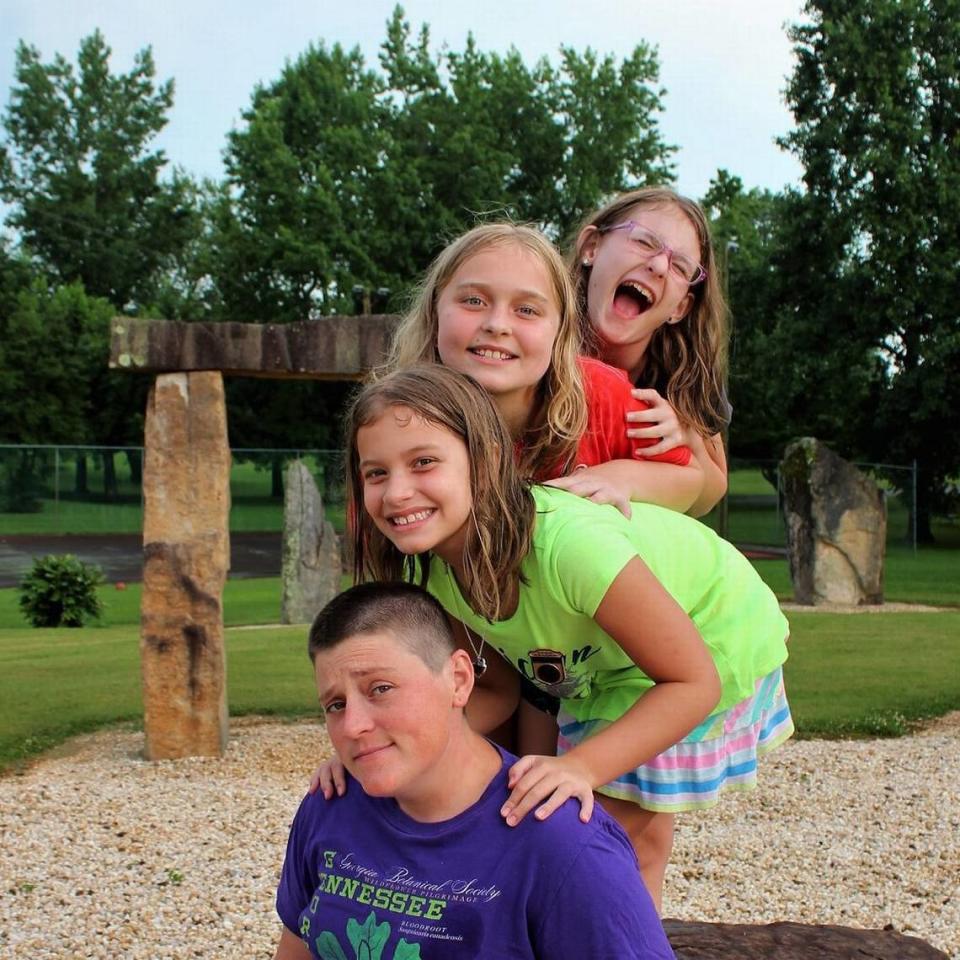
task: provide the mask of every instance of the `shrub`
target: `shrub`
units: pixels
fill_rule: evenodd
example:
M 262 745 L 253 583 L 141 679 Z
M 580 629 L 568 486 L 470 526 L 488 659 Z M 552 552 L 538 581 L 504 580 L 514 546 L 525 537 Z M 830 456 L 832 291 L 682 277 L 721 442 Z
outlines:
M 27 619 L 34 627 L 82 627 L 88 620 L 100 618 L 104 607 L 95 590 L 105 580 L 99 566 L 85 564 L 73 555 L 62 555 L 49 555 L 36 559 L 19 586 L 19 605 Z

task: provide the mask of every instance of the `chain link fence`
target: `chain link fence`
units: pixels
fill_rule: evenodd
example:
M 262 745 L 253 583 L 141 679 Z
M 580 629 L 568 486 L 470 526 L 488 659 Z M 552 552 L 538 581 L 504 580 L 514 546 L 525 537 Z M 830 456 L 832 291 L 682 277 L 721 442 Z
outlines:
M 142 529 L 142 487 L 143 449 L 139 447 L 0 445 L 0 536 L 139 533 Z M 334 526 L 342 528 L 344 505 L 342 451 L 306 449 L 241 449 L 232 449 L 230 531 L 281 531 L 283 520 L 283 471 L 292 458 L 304 460 L 314 477 Z
M 786 537 L 779 460 L 750 460 L 731 457 L 729 463 L 729 491 L 725 505 L 722 501 L 704 520 L 721 534 L 741 546 L 786 550 Z M 887 509 L 887 544 L 917 546 L 916 523 L 917 470 L 915 462 L 912 466 L 859 462 L 854 465 L 872 477 L 885 494 Z
M 137 533 L 142 530 L 142 447 L 48 446 L 0 445 L 0 536 Z M 283 519 L 283 471 L 292 458 L 303 459 L 315 478 L 331 520 L 338 529 L 343 530 L 344 500 L 342 452 L 337 450 L 289 449 L 234 449 L 231 476 L 231 532 L 281 531 Z M 733 457 L 730 461 L 730 490 L 726 504 L 719 505 L 703 520 L 736 543 L 779 550 L 785 547 L 785 530 L 778 460 L 746 460 Z M 917 544 L 914 526 L 916 495 L 916 466 L 859 462 L 856 466 L 873 476 L 888 497 L 888 542 Z

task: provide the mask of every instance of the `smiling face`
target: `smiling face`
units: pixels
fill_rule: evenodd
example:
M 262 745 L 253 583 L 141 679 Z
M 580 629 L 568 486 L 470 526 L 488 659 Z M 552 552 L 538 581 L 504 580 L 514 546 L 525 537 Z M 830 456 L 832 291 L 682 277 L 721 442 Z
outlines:
M 669 257 L 666 251 L 652 257 L 631 239 L 629 230 L 612 230 L 603 234 L 590 225 L 581 233 L 578 244 L 580 259 L 591 263 L 587 292 L 587 311 L 591 324 L 600 339 L 602 357 L 634 375 L 639 371 L 650 338 L 661 325 L 681 321 L 693 303 L 693 295 L 688 285 L 669 268 Z M 678 206 L 670 204 L 635 206 L 624 212 L 617 222 L 633 220 L 657 234 L 668 247 L 694 261 L 702 259 L 696 227 Z
M 437 348 L 443 364 L 474 378 L 491 394 L 514 437 L 523 431 L 537 401 L 537 388 L 550 366 L 553 347 L 560 325 L 560 307 L 548 270 L 534 253 L 512 241 L 490 246 L 467 258 L 455 271 L 437 298 Z
M 431 551 L 457 566 L 463 553 L 464 537 L 472 506 L 468 452 L 463 441 L 448 429 L 428 422 L 408 407 L 393 404 L 368 424 L 358 429 L 356 443 L 365 509 L 380 532 L 403 553 L 409 555 Z
M 437 799 L 449 793 L 450 766 L 456 762 L 457 734 L 463 724 L 462 709 L 473 685 L 468 655 L 456 650 L 436 672 L 388 630 L 358 634 L 315 654 L 314 662 L 318 696 L 325 713 L 328 734 L 341 760 L 369 796 L 394 797 L 403 809 L 414 817 L 429 817 Z

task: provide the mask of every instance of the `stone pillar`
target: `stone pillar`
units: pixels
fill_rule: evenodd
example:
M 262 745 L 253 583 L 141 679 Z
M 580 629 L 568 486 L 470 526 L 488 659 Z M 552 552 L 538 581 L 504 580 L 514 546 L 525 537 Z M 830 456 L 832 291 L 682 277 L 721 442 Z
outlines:
M 789 564 L 796 602 L 806 604 L 837 603 L 847 605 L 879 604 L 883 602 L 883 577 L 886 535 L 886 507 L 883 493 L 872 480 L 814 438 L 803 438 L 788 446 L 780 466 L 784 494 Z
M 323 502 L 310 471 L 300 460 L 290 462 L 285 475 L 285 495 L 282 572 L 281 621 L 286 624 L 310 623 L 322 607 L 340 591 L 342 566 L 339 540 L 332 525 L 325 517 Z
M 229 481 L 230 463 L 223 378 L 219 372 L 164 373 L 156 378 L 147 403 L 143 484 L 144 508 L 144 576 L 141 612 L 141 661 L 147 758 L 152 760 L 194 756 L 220 756 L 225 748 L 228 734 L 222 592 L 229 566 Z

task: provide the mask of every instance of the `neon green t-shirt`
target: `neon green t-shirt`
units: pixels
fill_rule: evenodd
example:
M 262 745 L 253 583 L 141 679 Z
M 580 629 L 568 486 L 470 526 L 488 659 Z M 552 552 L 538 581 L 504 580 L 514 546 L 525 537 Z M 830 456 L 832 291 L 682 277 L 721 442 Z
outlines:
M 639 555 L 667 591 L 694 622 L 713 657 L 723 686 L 715 715 L 753 694 L 755 683 L 785 661 L 788 625 L 774 596 L 745 557 L 706 526 L 689 517 L 658 506 L 633 502 L 630 521 L 616 510 L 550 487 L 533 487 L 537 510 L 532 549 L 521 567 L 527 582 L 520 585 L 518 606 L 512 617 L 491 624 L 470 610 L 449 567 L 434 557 L 426 587 L 451 615 L 463 621 L 503 655 L 521 673 L 546 692 L 564 700 L 564 707 L 579 720 L 617 720 L 653 683 L 594 619 L 594 615 L 612 582 L 632 558 Z

